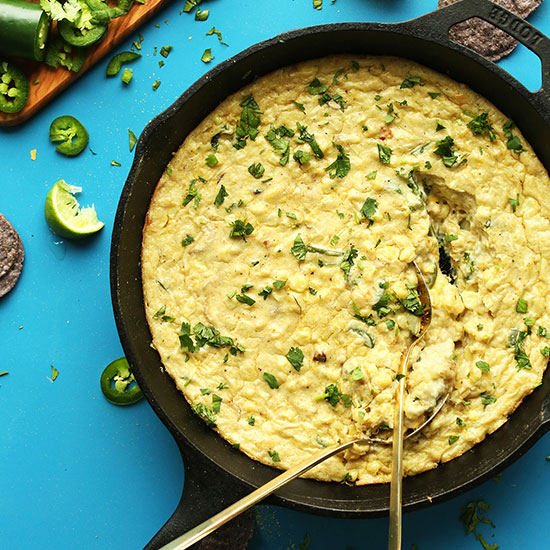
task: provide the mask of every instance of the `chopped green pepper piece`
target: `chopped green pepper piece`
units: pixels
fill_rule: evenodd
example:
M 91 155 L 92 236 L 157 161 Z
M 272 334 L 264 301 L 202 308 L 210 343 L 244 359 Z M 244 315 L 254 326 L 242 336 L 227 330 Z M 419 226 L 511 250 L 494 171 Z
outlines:
M 116 55 L 111 59 L 107 65 L 106 70 L 106 76 L 109 77 L 116 76 L 119 72 L 123 64 L 131 62 L 141 57 L 141 54 L 134 52 L 129 51 L 125 51 L 120 53 Z
M 73 72 L 78 72 L 82 67 L 86 59 L 87 53 L 86 49 L 74 46 L 65 42 L 62 38 L 58 36 L 50 42 L 47 48 L 45 60 L 46 64 L 55 68 L 61 66 Z

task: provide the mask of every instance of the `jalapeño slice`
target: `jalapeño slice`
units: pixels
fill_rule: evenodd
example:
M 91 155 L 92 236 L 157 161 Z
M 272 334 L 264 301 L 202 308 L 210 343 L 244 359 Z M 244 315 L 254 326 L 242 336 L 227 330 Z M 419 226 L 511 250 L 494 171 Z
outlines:
M 27 101 L 29 93 L 29 88 L 28 81 L 24 73 L 12 64 L 5 61 L 0 61 L 0 110 L 7 113 L 15 113 L 21 110 L 25 105 Z
M 88 144 L 89 140 L 88 132 L 82 123 L 74 117 L 69 115 L 64 115 L 53 120 L 50 126 L 49 133 L 49 138 L 51 142 L 60 144 L 55 147 L 58 152 L 67 156 L 75 156 L 81 153 Z
M 130 405 L 137 402 L 143 398 L 143 394 L 136 382 L 125 357 L 122 357 L 110 363 L 104 370 L 101 376 L 100 381 L 101 389 L 106 399 L 110 402 L 117 405 Z
M 88 29 L 86 28 L 80 29 L 72 23 L 67 20 L 63 20 L 58 23 L 58 30 L 62 38 L 70 45 L 78 47 L 86 47 L 101 41 L 105 36 L 109 26 L 106 24 L 95 25 Z

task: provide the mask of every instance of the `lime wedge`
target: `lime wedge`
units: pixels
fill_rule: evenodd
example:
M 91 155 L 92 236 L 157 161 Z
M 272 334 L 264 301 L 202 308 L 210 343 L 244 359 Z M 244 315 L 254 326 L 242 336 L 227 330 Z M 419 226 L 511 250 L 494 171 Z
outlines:
M 98 231 L 105 225 L 98 219 L 94 206 L 81 208 L 74 195 L 82 191 L 80 187 L 73 186 L 68 184 L 63 180 L 59 180 L 52 188 L 47 195 L 44 207 L 45 218 L 51 230 L 59 236 L 71 239 L 77 239 L 85 237 Z

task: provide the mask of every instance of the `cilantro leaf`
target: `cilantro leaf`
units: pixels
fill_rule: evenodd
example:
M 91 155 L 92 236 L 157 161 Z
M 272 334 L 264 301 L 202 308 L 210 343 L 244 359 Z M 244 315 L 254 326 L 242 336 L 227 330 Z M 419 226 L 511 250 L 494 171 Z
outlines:
M 286 356 L 286 357 L 289 362 L 295 369 L 295 370 L 299 371 L 303 365 L 304 356 L 302 351 L 296 347 L 291 347 Z
M 293 245 L 291 249 L 291 253 L 299 260 L 305 260 L 307 252 L 307 249 L 300 234 L 298 234 L 295 239 Z
M 369 227 L 374 223 L 374 216 L 376 212 L 378 206 L 378 202 L 374 199 L 369 197 L 365 201 L 363 205 L 360 210 L 360 212 L 363 216 L 369 220 Z
M 318 158 L 323 158 L 324 154 L 317 142 L 313 134 L 309 133 L 307 130 L 307 126 L 304 126 L 297 122 L 297 127 L 300 134 L 299 138 L 301 141 L 309 144 L 315 157 Z
M 329 85 L 324 85 L 320 82 L 318 78 L 315 78 L 307 87 L 308 91 L 311 95 L 315 95 L 322 94 L 328 90 L 329 89 Z
M 391 156 L 392 152 L 391 148 L 388 147 L 381 144 L 377 144 L 380 162 L 384 164 L 390 164 L 391 160 Z
M 196 404 L 192 404 L 191 406 L 194 412 L 205 421 L 208 427 L 216 427 L 216 416 L 213 409 L 201 403 Z
M 220 189 L 217 194 L 214 201 L 214 205 L 218 206 L 222 205 L 226 197 L 229 195 L 225 188 L 223 184 L 220 187 Z
M 265 380 L 271 389 L 278 389 L 279 385 L 277 380 L 275 376 L 269 373 L 265 372 L 263 374 L 264 381 Z
M 251 234 L 254 230 L 253 226 L 245 220 L 238 219 L 230 223 L 232 227 L 229 236 L 232 237 L 244 237 Z
M 236 126 L 236 132 L 235 132 L 237 140 L 233 146 L 237 149 L 243 148 L 246 144 L 246 140 L 249 136 L 254 142 L 259 132 L 258 127 L 261 121 L 260 116 L 262 113 L 252 94 L 249 94 L 243 98 L 240 104 L 242 108 L 241 116 Z
M 435 142 L 436 148 L 434 151 L 434 153 L 441 157 L 443 162 L 446 167 L 450 168 L 456 164 L 458 157 L 455 152 L 454 141 L 451 136 L 447 136 L 443 139 Z
M 325 168 L 325 171 L 328 171 L 331 178 L 334 179 L 335 177 L 342 178 L 346 176 L 350 170 L 351 166 L 349 155 L 346 154 L 342 146 L 338 144 L 332 144 L 337 148 L 338 152 L 337 157 L 335 161 Z
M 492 124 L 488 120 L 488 113 L 484 112 L 479 115 L 475 116 L 470 113 L 465 113 L 473 118 L 467 125 L 470 129 L 474 135 L 483 135 L 487 134 L 492 142 L 496 141 L 496 136 L 493 130 Z
M 421 85 L 421 78 L 416 76 L 411 76 L 404 79 L 400 86 L 401 89 L 412 88 L 416 85 L 414 84 L 420 83 Z
M 349 273 L 351 268 L 354 264 L 354 260 L 358 255 L 358 250 L 351 244 L 350 250 L 346 251 L 341 262 L 340 267 L 344 274 L 344 279 L 349 282 Z

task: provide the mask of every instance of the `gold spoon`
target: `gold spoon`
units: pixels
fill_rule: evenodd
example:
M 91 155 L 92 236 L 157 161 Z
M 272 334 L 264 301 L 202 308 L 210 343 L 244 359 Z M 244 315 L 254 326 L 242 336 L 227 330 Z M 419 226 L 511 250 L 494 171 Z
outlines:
M 249 508 L 262 500 L 287 483 L 329 458 L 356 445 L 389 444 L 393 439 L 362 438 L 343 443 L 337 446 L 324 449 L 300 464 L 284 472 L 256 490 L 161 548 L 161 550 L 185 550 Z M 398 389 L 399 408 L 400 420 L 396 419 L 395 425 L 400 430 L 397 438 L 393 438 L 394 455 L 399 450 L 399 463 L 394 460 L 394 464 L 398 464 L 398 472 L 392 467 L 392 490 L 390 502 L 390 549 L 400 548 L 401 532 L 401 459 L 403 440 L 402 405 L 404 389 L 404 379 L 400 378 Z M 425 310 L 421 320 L 421 330 L 409 347 L 401 363 L 400 372 L 405 374 L 410 353 L 416 343 L 424 336 L 431 319 L 431 303 L 427 286 L 417 265 L 413 262 L 413 266 L 419 275 L 419 298 Z M 438 404 L 428 419 L 420 426 L 405 436 L 406 439 L 415 435 L 423 429 L 438 413 L 446 401 L 447 394 Z M 392 510 L 396 505 L 393 495 L 395 485 L 397 489 L 397 499 L 398 513 L 392 515 Z M 397 538 L 399 546 L 391 546 L 392 534 Z M 393 530 L 391 521 L 394 515 L 397 522 Z M 394 483 L 394 478 L 397 474 L 398 483 Z
M 405 386 L 405 380 L 407 373 L 409 360 L 411 352 L 419 341 L 423 338 L 430 324 L 432 316 L 432 310 L 431 301 L 427 285 L 421 272 L 415 262 L 411 262 L 417 272 L 419 281 L 418 287 L 419 298 L 424 310 L 421 320 L 420 330 L 403 356 L 398 373 L 399 378 L 394 409 L 394 423 L 392 443 L 392 472 L 390 490 L 388 550 L 400 550 L 402 534 L 402 508 L 403 446 L 403 413 Z M 443 403 L 437 408 L 440 409 Z

